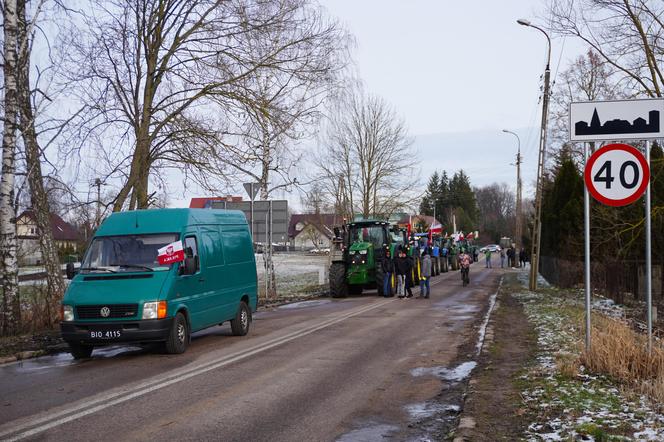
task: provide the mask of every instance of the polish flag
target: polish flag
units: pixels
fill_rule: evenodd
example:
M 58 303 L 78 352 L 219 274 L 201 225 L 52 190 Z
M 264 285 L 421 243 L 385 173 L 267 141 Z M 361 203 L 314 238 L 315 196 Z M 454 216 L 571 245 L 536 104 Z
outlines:
M 182 241 L 176 241 L 158 249 L 158 261 L 160 265 L 169 264 L 176 262 L 183 261 L 185 257 L 183 247 Z
M 434 221 L 430 227 L 430 229 L 429 229 L 432 234 L 442 233 L 442 224 L 441 224 L 438 222 Z

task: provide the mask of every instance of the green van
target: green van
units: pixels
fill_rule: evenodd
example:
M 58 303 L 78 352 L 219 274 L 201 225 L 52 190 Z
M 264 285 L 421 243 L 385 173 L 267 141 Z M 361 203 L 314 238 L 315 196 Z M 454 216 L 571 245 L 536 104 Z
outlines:
M 75 359 L 90 357 L 93 347 L 123 342 L 142 343 L 163 342 L 167 353 L 182 353 L 187 349 L 192 332 L 229 321 L 234 335 L 242 336 L 248 333 L 253 313 L 257 307 L 257 275 L 251 237 L 244 214 L 240 211 L 205 209 L 157 209 L 114 213 L 102 223 L 87 249 L 80 268 L 74 271 L 73 265 L 68 265 L 67 277 L 72 280 L 62 302 L 61 334 Z M 182 245 L 184 260 L 168 264 L 160 264 L 159 249 L 172 253 L 172 244 Z

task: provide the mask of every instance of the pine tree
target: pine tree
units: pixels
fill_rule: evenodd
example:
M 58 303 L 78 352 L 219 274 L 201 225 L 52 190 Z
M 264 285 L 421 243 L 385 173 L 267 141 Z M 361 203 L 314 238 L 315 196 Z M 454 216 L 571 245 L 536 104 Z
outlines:
M 473 223 L 473 228 L 478 216 L 478 211 L 474 193 L 471 186 L 469 178 L 463 170 L 459 170 L 452 178 L 449 185 L 449 189 L 451 204 L 452 207 L 457 208 L 462 208 L 470 221 Z
M 430 178 L 427 187 L 425 194 L 420 204 L 420 213 L 431 216 L 434 210 L 434 206 L 439 199 L 439 184 L 440 184 L 438 172 L 434 172 Z
M 451 207 L 449 183 L 449 179 L 446 171 L 443 171 L 440 176 L 439 183 L 438 198 L 436 202 L 436 217 L 443 225 L 443 229 L 449 230 L 452 207 Z
M 560 163 L 551 183 L 545 187 L 543 196 L 542 217 L 542 255 L 570 259 L 581 259 L 583 255 L 583 180 L 581 175 L 570 155 L 562 155 L 560 159 Z

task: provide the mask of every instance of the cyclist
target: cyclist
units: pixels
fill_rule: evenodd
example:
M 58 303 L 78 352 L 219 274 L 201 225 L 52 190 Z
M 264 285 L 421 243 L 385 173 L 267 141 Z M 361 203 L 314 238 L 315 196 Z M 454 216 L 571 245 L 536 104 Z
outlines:
M 463 283 L 463 287 L 469 284 L 469 270 L 472 259 L 466 252 L 463 248 L 459 258 L 459 265 L 461 270 L 461 274 Z

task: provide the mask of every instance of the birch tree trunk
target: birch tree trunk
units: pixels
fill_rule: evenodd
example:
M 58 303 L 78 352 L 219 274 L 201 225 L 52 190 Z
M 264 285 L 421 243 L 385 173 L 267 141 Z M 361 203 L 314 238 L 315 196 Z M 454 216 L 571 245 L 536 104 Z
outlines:
M 50 209 L 46 191 L 44 187 L 41 164 L 41 149 L 38 142 L 30 90 L 30 52 L 31 44 L 25 10 L 25 0 L 18 0 L 18 35 L 19 51 L 18 55 L 19 67 L 17 71 L 18 91 L 18 106 L 20 113 L 20 128 L 25 148 L 27 176 L 30 189 L 31 203 L 38 231 L 40 249 L 46 272 L 47 280 L 47 286 L 46 297 L 43 301 L 43 318 L 47 327 L 51 327 L 56 323 L 58 314 L 57 304 L 61 299 L 64 292 L 64 283 L 57 249 L 53 240 L 52 230 L 50 220 Z
M 3 12 L 4 22 L 4 65 L 3 70 L 5 82 L 4 86 L 5 116 L 3 129 L 2 162 L 0 185 L 0 269 L 2 285 L 2 309 L 1 313 L 2 327 L 2 334 L 7 335 L 16 334 L 20 329 L 20 301 L 18 289 L 18 277 L 16 215 L 14 205 L 15 161 L 16 148 L 17 110 L 17 16 L 17 0 L 5 0 Z

